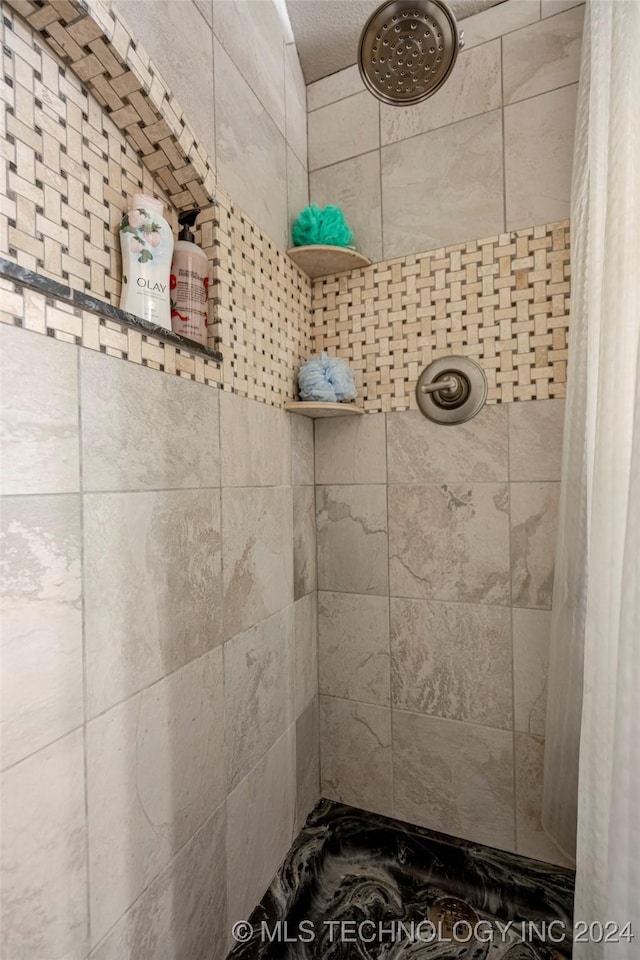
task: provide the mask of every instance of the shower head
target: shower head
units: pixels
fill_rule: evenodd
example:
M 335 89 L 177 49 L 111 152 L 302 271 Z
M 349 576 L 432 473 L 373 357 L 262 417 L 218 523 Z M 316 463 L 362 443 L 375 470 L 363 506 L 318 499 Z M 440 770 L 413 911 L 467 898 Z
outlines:
M 464 45 L 463 34 L 459 33 L 454 15 L 443 0 L 387 0 L 369 18 L 360 37 L 358 64 L 363 81 L 372 94 L 387 104 L 403 106 L 417 103 L 431 96 L 445 82 L 454 66 L 459 49 Z

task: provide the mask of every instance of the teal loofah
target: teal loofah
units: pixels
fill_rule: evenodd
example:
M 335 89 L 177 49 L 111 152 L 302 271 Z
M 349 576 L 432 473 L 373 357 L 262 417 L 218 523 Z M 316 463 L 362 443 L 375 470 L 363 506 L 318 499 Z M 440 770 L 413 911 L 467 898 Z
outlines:
M 294 246 L 304 246 L 316 244 L 332 245 L 344 247 L 353 247 L 353 234 L 346 222 L 343 212 L 339 207 L 330 205 L 323 208 L 313 204 L 304 208 L 294 224 L 292 233 Z

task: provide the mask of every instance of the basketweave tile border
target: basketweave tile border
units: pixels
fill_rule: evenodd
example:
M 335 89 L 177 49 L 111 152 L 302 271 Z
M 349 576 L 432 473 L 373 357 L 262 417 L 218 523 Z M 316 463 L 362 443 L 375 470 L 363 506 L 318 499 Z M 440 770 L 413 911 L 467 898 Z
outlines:
M 123 211 L 130 207 L 135 192 L 155 193 L 165 204 L 165 215 L 175 231 L 178 211 L 162 185 L 74 72 L 63 63 L 44 40 L 11 10 L 3 9 L 3 98 L 5 102 L 2 201 L 0 209 L 0 252 L 29 270 L 62 281 L 118 306 L 122 275 L 119 226 Z M 198 239 L 212 263 L 215 258 L 214 235 L 216 221 L 213 198 L 200 208 L 197 225 Z M 212 321 L 209 337 L 213 347 L 218 334 Z
M 153 326 L 99 301 L 94 301 L 75 290 L 70 297 L 64 293 L 65 288 L 46 278 L 28 276 L 18 279 L 0 273 L 0 322 L 52 337 L 58 340 L 101 352 L 107 355 L 215 387 L 222 387 L 222 368 L 219 358 L 205 348 L 201 349 L 182 338 L 164 331 L 159 335 L 155 335 Z
M 122 213 L 136 191 L 155 193 L 165 201 L 167 217 L 175 229 L 177 214 L 170 197 L 145 166 L 143 160 L 84 85 L 37 33 L 7 8 L 3 15 L 4 51 L 4 95 L 6 106 L 6 190 L 2 198 L 0 250 L 25 270 L 50 278 L 116 307 L 120 298 L 121 263 L 118 227 Z M 213 201 L 200 209 L 195 238 L 208 255 L 211 277 L 209 347 L 223 354 L 221 382 L 225 388 L 276 406 L 294 397 L 296 369 L 311 350 L 311 284 L 309 278 L 232 203 L 218 183 Z M 60 333 L 66 336 L 66 319 Z
M 40 33 L 63 64 L 68 65 L 144 161 L 145 167 L 161 185 L 177 210 L 205 206 L 214 197 L 216 180 L 215 169 L 204 147 L 199 142 L 179 103 L 168 87 L 156 66 L 137 42 L 111 4 L 100 0 L 57 0 L 45 3 L 40 0 L 2 0 L 5 5 L 14 9 L 36 33 Z
M 536 254 L 535 243 L 513 254 L 507 247 L 528 236 L 548 247 L 549 230 L 566 224 L 547 225 L 387 261 L 349 275 L 317 281 L 311 303 L 309 278 L 228 199 L 218 182 L 214 199 L 200 211 L 197 238 L 211 261 L 213 315 L 209 345 L 223 351 L 222 386 L 275 405 L 293 397 L 296 368 L 313 349 L 333 349 L 353 363 L 361 390 L 360 405 L 370 412 L 414 407 L 413 387 L 420 369 L 434 358 L 457 350 L 480 359 L 489 379 L 489 403 L 565 395 L 569 267 L 568 228 L 558 249 L 554 276 L 543 289 L 536 272 L 552 262 L 514 263 Z M 47 41 L 47 49 L 32 41 L 31 50 L 54 63 L 48 63 L 47 87 L 28 53 L 30 31 L 8 12 L 5 20 L 19 36 L 8 48 L 9 59 L 24 56 L 17 85 L 33 69 L 34 113 L 42 112 L 33 134 L 60 132 L 51 123 L 74 130 L 55 108 L 71 102 L 90 127 L 81 133 L 82 170 L 80 198 L 89 209 L 81 208 L 91 230 L 83 236 L 82 265 L 60 241 L 60 223 L 46 224 L 45 207 L 34 202 L 34 193 L 47 187 L 24 178 L 26 198 L 11 190 L 4 201 L 8 210 L 31 204 L 31 230 L 19 231 L 9 216 L 9 233 L 17 245 L 6 251 L 25 265 L 59 276 L 114 304 L 119 296 L 120 263 L 116 224 L 128 196 L 140 189 L 160 194 L 168 203 L 168 218 L 176 220 L 171 202 L 182 202 L 163 190 L 142 161 L 130 114 L 116 114 L 123 127 L 117 128 L 107 114 L 115 104 L 96 103 L 73 74 L 79 63 L 96 67 L 94 44 L 102 53 L 102 75 L 109 69 L 103 44 L 119 35 L 119 19 L 102 0 L 91 0 L 91 8 L 77 0 L 57 0 L 55 5 L 33 0 L 3 0 L 22 13 Z M 40 163 L 40 173 L 69 180 L 69 170 L 53 170 L 43 162 L 48 143 L 39 154 L 24 124 L 7 138 L 15 159 L 9 161 L 9 174 L 18 172 L 17 161 Z M 318 315 L 318 294 L 331 296 L 331 283 L 339 282 L 339 297 L 347 296 L 346 328 L 343 298 L 336 317 L 329 308 Z M 132 72 L 140 81 L 140 66 L 150 62 L 129 34 Z M 373 275 L 376 295 L 367 297 L 367 317 L 359 317 L 358 289 L 364 282 L 369 295 L 369 277 Z M 505 290 L 515 285 L 520 298 L 515 316 L 505 315 Z M 461 322 L 478 292 L 476 322 Z M 458 311 L 456 283 L 464 282 L 468 299 Z M 110 266 L 104 266 L 105 249 L 95 239 L 103 225 Z M 48 86 L 55 76 L 64 87 L 56 100 Z M 100 87 L 100 70 L 85 81 L 94 91 Z M 456 276 L 457 255 L 465 259 L 464 277 Z M 78 267 L 79 278 L 58 266 L 66 256 L 65 266 Z M 88 39 L 98 24 L 103 31 L 102 41 Z M 81 58 L 75 33 L 84 38 L 85 50 Z M 114 190 L 113 174 L 119 167 L 123 177 Z M 480 267 L 469 280 L 469 267 L 479 259 Z M 71 227 L 75 254 L 82 245 Z M 425 290 L 432 288 L 431 304 L 425 305 Z M 120 163 L 113 162 L 114 147 L 120 149 Z M 105 215 L 115 201 L 117 216 Z M 414 281 L 419 301 L 411 302 Z M 71 73 L 63 69 L 66 61 L 74 67 Z M 68 34 L 76 45 L 61 42 Z M 526 317 L 520 308 L 531 301 Z M 564 264 L 560 281 L 557 263 Z M 474 277 L 481 290 L 472 290 Z M 403 308 L 398 316 L 397 295 Z M 417 264 L 419 276 L 411 280 Z
M 457 353 L 474 358 L 483 367 L 488 379 L 488 403 L 494 403 L 565 397 L 567 348 L 570 313 L 570 221 L 565 220 L 384 261 L 346 274 L 317 280 L 313 287 L 314 347 L 348 359 L 355 370 L 359 396 L 356 402 L 368 412 L 416 409 L 415 388 L 421 370 L 436 358 Z

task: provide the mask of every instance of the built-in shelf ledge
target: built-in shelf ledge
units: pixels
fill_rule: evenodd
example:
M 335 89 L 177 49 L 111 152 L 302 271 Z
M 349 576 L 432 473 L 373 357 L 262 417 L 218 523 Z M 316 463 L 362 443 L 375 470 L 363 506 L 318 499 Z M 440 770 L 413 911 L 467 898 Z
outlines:
M 0 258 L 0 277 L 8 278 L 23 286 L 27 287 L 47 296 L 69 304 L 79 310 L 93 313 L 106 320 L 111 320 L 151 336 L 162 342 L 172 344 L 183 352 L 205 357 L 209 360 L 221 363 L 223 359 L 222 352 L 212 349 L 120 309 L 111 304 L 98 299 L 86 293 L 72 288 L 60 281 L 40 275 L 11 261 Z
M 365 267 L 371 265 L 371 260 L 356 251 L 344 247 L 327 245 L 309 245 L 290 248 L 287 252 L 296 265 L 313 279 L 353 270 L 358 267 Z
M 303 401 L 289 401 L 284 405 L 284 409 L 290 412 L 314 419 L 319 418 L 342 417 L 356 415 L 361 415 L 365 412 L 360 408 L 351 403 Z

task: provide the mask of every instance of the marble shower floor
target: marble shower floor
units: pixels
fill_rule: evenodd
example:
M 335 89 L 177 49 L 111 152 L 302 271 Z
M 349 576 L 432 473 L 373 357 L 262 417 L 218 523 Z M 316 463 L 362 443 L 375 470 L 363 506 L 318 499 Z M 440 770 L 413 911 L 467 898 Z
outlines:
M 574 872 L 328 801 L 321 801 L 312 812 L 262 901 L 249 919 L 253 934 L 245 927 L 239 932 L 250 939 L 236 945 L 228 960 L 455 960 L 558 960 L 570 957 Z

